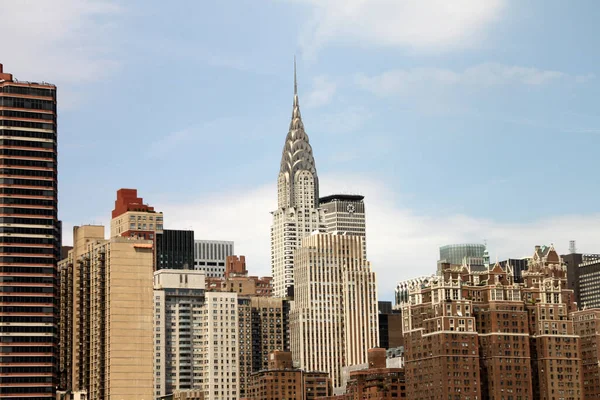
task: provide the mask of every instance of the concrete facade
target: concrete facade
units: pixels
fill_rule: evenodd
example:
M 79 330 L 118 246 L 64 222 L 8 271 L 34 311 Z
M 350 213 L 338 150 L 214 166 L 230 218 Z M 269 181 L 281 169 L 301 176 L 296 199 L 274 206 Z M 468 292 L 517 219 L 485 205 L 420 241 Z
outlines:
M 66 259 L 60 262 L 61 294 L 69 297 L 61 298 L 61 322 L 66 328 L 60 332 L 61 350 L 61 367 L 70 390 L 77 391 L 87 390 L 89 400 L 103 400 L 107 398 L 132 398 L 148 400 L 153 398 L 153 362 L 154 358 L 152 277 L 153 269 L 152 242 L 119 237 L 103 240 L 104 226 L 83 226 L 74 228 L 73 248 Z
M 224 278 L 226 257 L 234 255 L 234 242 L 230 241 L 208 240 L 195 240 L 194 245 L 194 269 L 204 271 L 207 278 Z
M 202 344 L 200 354 L 203 363 L 202 374 L 203 378 L 202 387 L 206 400 L 237 400 L 239 396 L 239 358 L 238 301 L 236 293 L 218 292 L 207 292 L 204 307 L 204 323 L 200 325 L 201 330 Z
M 205 291 L 205 277 L 203 271 L 181 270 L 161 270 L 154 273 L 154 333 L 155 347 L 154 376 L 155 396 L 162 396 L 179 391 L 190 390 L 197 387 L 201 387 L 203 382 L 202 376 L 203 361 L 199 356 L 204 338 L 199 332 L 201 331 L 199 326 L 204 317 Z

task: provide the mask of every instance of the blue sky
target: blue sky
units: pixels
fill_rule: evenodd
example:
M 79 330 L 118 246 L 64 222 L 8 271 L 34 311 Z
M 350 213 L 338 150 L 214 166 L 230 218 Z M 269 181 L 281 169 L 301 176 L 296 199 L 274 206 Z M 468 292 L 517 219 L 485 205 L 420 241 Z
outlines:
M 321 193 L 356 192 L 366 194 L 369 256 L 378 275 L 381 296 L 390 300 L 395 281 L 434 271 L 438 245 L 487 239 L 493 258 L 529 256 L 535 244 L 554 242 L 563 253 L 573 238 L 581 251 L 600 251 L 599 183 L 597 158 L 600 135 L 598 96 L 600 85 L 600 34 L 596 19 L 600 9 L 598 2 L 472 0 L 407 2 L 395 0 L 239 0 L 165 3 L 160 1 L 1 1 L 3 18 L 0 35 L 11 40 L 0 47 L 0 63 L 20 80 L 51 81 L 59 86 L 59 163 L 60 215 L 67 227 L 84 223 L 108 223 L 117 188 L 134 186 L 149 203 L 164 211 L 167 228 L 193 228 L 198 238 L 235 239 L 237 253 L 246 254 L 251 271 L 269 275 L 269 213 L 276 205 L 275 183 L 283 144 L 291 116 L 293 57 L 297 55 L 300 104 L 322 182 Z

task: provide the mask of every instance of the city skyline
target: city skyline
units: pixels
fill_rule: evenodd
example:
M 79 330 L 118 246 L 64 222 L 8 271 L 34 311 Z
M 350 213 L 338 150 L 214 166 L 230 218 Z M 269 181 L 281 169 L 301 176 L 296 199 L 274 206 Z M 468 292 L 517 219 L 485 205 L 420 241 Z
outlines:
M 579 2 L 576 7 L 497 1 L 457 4 L 474 12 L 457 13 L 450 19 L 435 1 L 412 9 L 390 8 L 388 17 L 379 11 L 393 2 L 377 0 L 371 11 L 360 16 L 361 2 L 316 4 L 312 1 L 237 3 L 245 17 L 228 16 L 219 4 L 168 10 L 164 35 L 150 34 L 157 3 L 81 2 L 63 0 L 60 7 L 27 9 L 27 2 L 6 5 L 7 19 L 0 32 L 15 40 L 3 46 L 2 60 L 5 70 L 21 80 L 48 81 L 58 85 L 59 109 L 60 217 L 64 222 L 66 244 L 71 226 L 97 221 L 108 227 L 114 192 L 121 187 L 137 188 L 147 201 L 168 216 L 165 229 L 195 228 L 197 239 L 235 240 L 237 254 L 246 254 L 250 268 L 259 275 L 270 275 L 269 246 L 270 213 L 277 204 L 275 185 L 281 145 L 288 126 L 292 92 L 291 71 L 293 53 L 298 53 L 299 94 L 303 101 L 303 117 L 319 169 L 320 195 L 349 192 L 365 195 L 369 258 L 378 277 L 381 300 L 390 299 L 396 282 L 419 273 L 433 273 L 439 245 L 488 240 L 491 259 L 528 256 L 530 245 L 555 243 L 561 255 L 567 252 L 568 240 L 575 239 L 581 252 L 596 252 L 600 218 L 593 200 L 600 189 L 594 174 L 594 150 L 600 142 L 600 118 L 594 107 L 598 86 L 596 49 L 599 39 L 593 33 L 594 2 Z M 381 32 L 367 28 L 363 33 L 331 16 L 335 6 L 342 15 L 370 27 L 377 20 L 390 38 L 381 44 Z M 22 20 L 42 17 L 59 28 L 49 36 L 41 24 L 24 24 Z M 27 58 L 45 46 L 56 51 L 43 64 Z M 389 19 L 404 21 L 410 16 L 419 27 L 394 28 Z M 563 23 L 563 19 L 578 21 L 577 26 Z M 223 24 L 223 28 L 210 21 L 211 16 Z M 442 28 L 454 33 L 443 38 Z M 428 6 L 440 12 L 424 13 Z M 81 190 L 88 194 L 81 203 Z M 265 17 L 263 26 L 254 22 Z

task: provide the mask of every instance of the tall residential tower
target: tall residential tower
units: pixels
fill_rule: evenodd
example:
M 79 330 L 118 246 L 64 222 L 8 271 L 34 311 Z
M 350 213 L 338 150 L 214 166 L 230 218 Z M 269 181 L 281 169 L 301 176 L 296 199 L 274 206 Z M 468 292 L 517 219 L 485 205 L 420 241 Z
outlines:
M 278 193 L 278 207 L 273 213 L 273 222 L 271 230 L 271 262 L 274 285 L 274 295 L 281 296 L 293 295 L 294 275 L 294 251 L 300 244 L 302 238 L 317 230 L 323 230 L 322 221 L 322 211 L 318 208 L 319 202 L 319 189 L 317 172 L 311 146 L 302 122 L 297 91 L 296 72 L 294 67 L 294 94 L 292 118 L 282 153 L 281 165 L 277 183 Z
M 10 74 L 4 72 L 0 63 L 0 254 L 0 354 L 0 398 L 22 398 L 51 399 L 57 383 L 56 367 L 57 363 L 57 301 L 57 262 L 60 251 L 60 235 L 57 217 L 57 140 L 56 87 L 50 84 L 18 81 Z

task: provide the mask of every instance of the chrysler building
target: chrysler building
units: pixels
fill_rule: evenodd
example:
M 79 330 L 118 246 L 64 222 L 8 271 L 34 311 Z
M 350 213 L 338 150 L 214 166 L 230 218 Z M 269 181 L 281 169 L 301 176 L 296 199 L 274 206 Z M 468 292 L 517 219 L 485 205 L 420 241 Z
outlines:
M 294 250 L 300 246 L 302 238 L 310 235 L 313 231 L 324 231 L 322 212 L 319 208 L 319 192 L 318 177 L 311 147 L 301 119 L 297 89 L 296 72 L 296 67 L 294 62 L 294 92 L 293 109 L 291 121 L 283 149 L 279 174 L 277 183 L 278 197 L 278 207 L 273 213 L 273 223 L 271 229 L 271 263 L 275 296 L 293 296 L 294 274 Z

